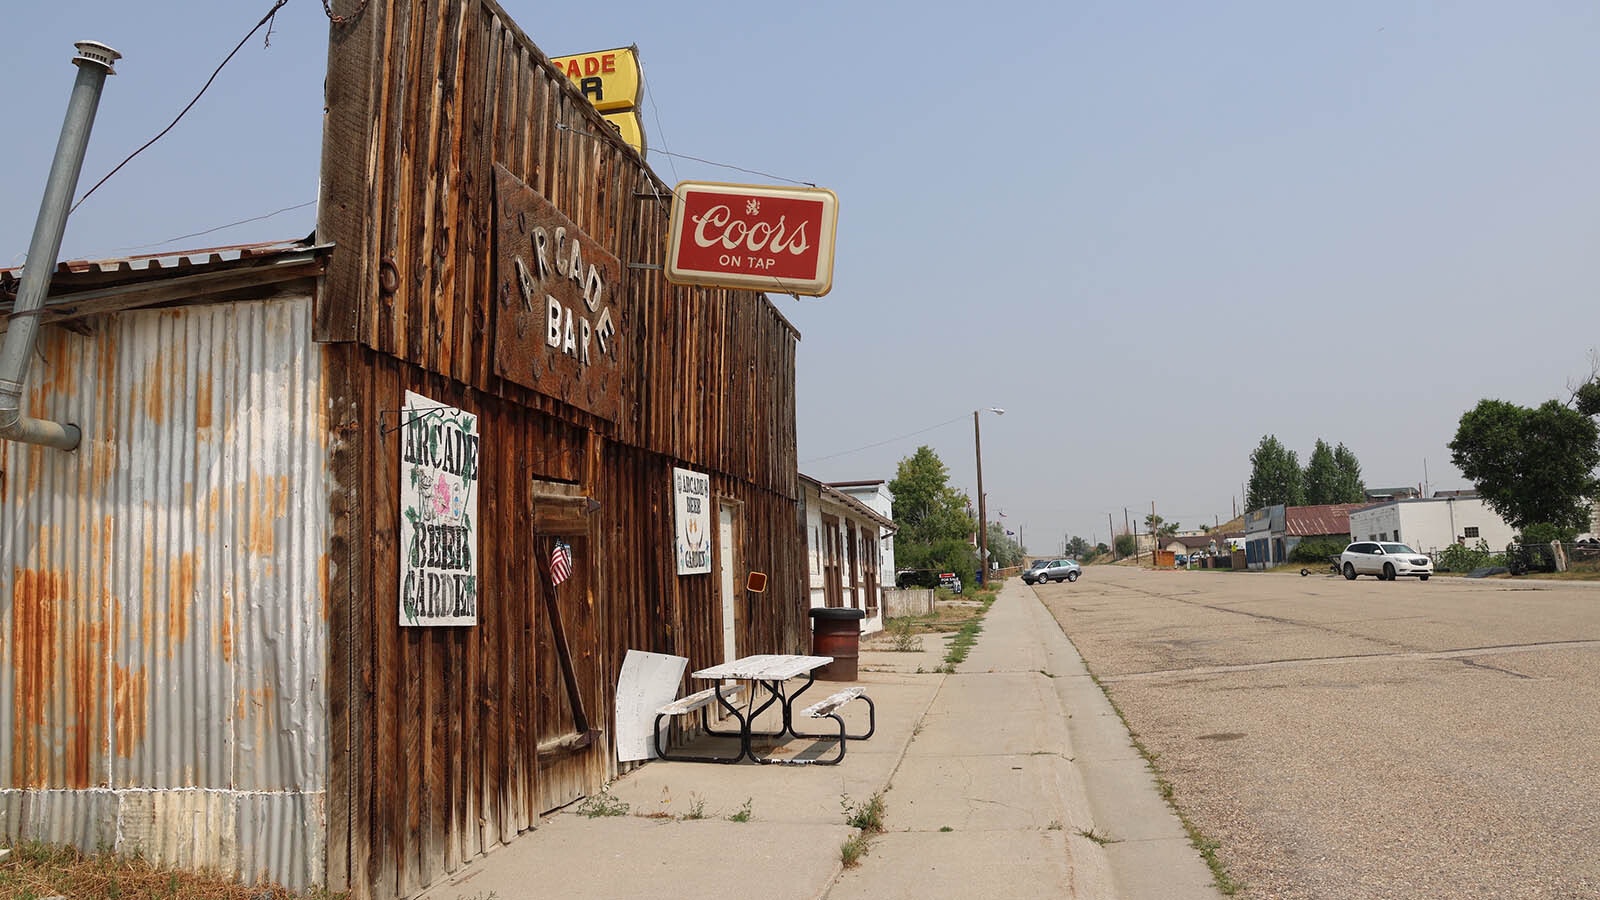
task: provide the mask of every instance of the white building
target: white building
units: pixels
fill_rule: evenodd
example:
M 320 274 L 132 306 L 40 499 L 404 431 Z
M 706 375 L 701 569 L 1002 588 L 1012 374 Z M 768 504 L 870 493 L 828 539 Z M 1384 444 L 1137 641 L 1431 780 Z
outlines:
M 893 512 L 893 495 L 886 482 L 880 479 L 829 483 L 827 486 L 834 488 L 856 499 L 887 520 L 892 520 Z M 896 573 L 894 538 L 892 529 L 880 539 L 880 568 L 883 573 Z
M 892 519 L 849 493 L 801 474 L 799 478 L 804 494 L 811 606 L 856 608 L 865 611 L 860 630 L 865 634 L 883 629 L 884 572 L 893 580 L 892 555 L 888 566 L 884 564 L 883 547 L 895 529 Z
M 1454 542 L 1474 547 L 1481 538 L 1494 550 L 1503 549 L 1513 538 L 1516 531 L 1478 496 L 1453 496 L 1395 500 L 1366 507 L 1349 513 L 1351 540 L 1390 540 L 1403 542 L 1421 552 L 1438 552 Z

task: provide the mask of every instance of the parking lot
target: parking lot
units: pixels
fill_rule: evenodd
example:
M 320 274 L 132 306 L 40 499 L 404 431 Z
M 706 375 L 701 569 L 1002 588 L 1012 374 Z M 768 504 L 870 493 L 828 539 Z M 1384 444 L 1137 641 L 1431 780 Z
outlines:
M 1600 585 L 1512 580 L 1346 581 L 1336 576 L 1142 570 L 1093 565 L 1077 582 L 1035 588 L 1173 787 L 1174 801 L 1197 829 L 1220 844 L 1218 855 L 1249 898 L 1426 898 L 1600 897 Z

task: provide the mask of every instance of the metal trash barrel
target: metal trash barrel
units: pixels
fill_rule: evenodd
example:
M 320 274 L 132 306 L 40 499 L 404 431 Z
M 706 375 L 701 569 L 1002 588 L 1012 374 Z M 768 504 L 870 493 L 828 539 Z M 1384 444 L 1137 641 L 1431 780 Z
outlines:
M 819 608 L 808 611 L 813 623 L 812 655 L 833 657 L 833 662 L 816 670 L 817 680 L 854 682 L 857 677 L 861 620 L 866 616 L 864 610 L 851 608 Z

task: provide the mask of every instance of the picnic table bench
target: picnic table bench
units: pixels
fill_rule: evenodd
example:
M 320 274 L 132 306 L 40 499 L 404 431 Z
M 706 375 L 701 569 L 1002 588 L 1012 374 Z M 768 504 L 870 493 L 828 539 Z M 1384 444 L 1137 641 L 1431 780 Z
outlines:
M 796 732 L 794 704 L 814 683 L 816 670 L 832 662 L 832 657 L 776 654 L 757 654 L 693 672 L 691 678 L 714 681 L 713 686 L 662 706 L 656 717 L 656 754 L 664 759 L 733 763 L 748 758 L 761 764 L 836 764 L 843 758 L 845 741 L 866 739 L 875 732 L 875 708 L 860 686 L 846 689 L 800 711 L 801 716 L 809 718 L 832 718 L 839 723 L 839 735 Z M 702 757 L 668 756 L 664 751 L 660 726 L 664 718 L 700 711 L 706 732 L 731 736 L 735 733 L 713 731 L 704 720 L 705 712 L 714 702 L 739 722 L 740 751 L 734 757 Z M 839 742 L 839 753 L 831 760 L 765 758 L 754 751 L 752 741 L 755 736 L 780 738 L 786 735 L 808 739 L 833 739 Z M 849 735 L 837 710 L 858 697 L 868 702 L 871 719 L 866 733 Z M 741 710 L 732 700 L 743 688 L 742 684 L 726 685 L 726 681 L 749 682 L 762 687 L 764 700 L 752 709 Z M 781 711 L 781 726 L 776 732 L 759 732 L 752 730 L 755 720 L 776 703 Z M 806 682 L 790 694 L 784 690 L 786 681 L 805 675 Z M 758 697 L 753 693 L 748 702 L 754 704 Z

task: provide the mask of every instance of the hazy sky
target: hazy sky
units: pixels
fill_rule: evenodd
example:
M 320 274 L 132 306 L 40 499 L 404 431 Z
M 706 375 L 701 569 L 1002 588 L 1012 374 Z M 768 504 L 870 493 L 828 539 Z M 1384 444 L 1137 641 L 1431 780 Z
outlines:
M 991 504 L 1036 552 L 1051 552 L 1068 532 L 1105 541 L 1108 515 L 1159 513 L 1186 526 L 1230 517 L 1260 436 L 1273 432 L 1304 461 L 1318 436 L 1353 448 L 1370 486 L 1421 483 L 1464 488 L 1446 449 L 1460 414 L 1486 395 L 1529 404 L 1568 394 L 1600 344 L 1600 55 L 1600 8 L 1591 2 L 1321 4 L 992 2 L 958 7 L 899 2 L 546 4 L 507 0 L 505 9 L 552 56 L 637 43 L 648 81 L 644 120 L 650 146 L 820 184 L 841 196 L 834 291 L 822 300 L 775 299 L 802 333 L 798 373 L 800 470 L 824 480 L 892 478 L 897 462 L 924 442 L 941 454 L 959 487 L 974 492 L 972 409 L 1005 407 L 983 418 L 984 473 Z M 79 259 L 307 235 L 316 221 L 312 205 L 205 235 L 188 235 L 316 200 L 328 24 L 317 0 L 293 0 L 279 13 L 269 47 L 248 43 L 188 118 L 83 205 L 70 223 L 63 254 Z M 72 81 L 72 41 L 93 37 L 126 54 L 105 93 L 79 192 L 171 120 L 270 3 L 81 2 L 9 4 L 0 73 L 10 126 L 0 176 L 0 266 L 21 263 Z M 652 153 L 663 179 L 754 180 L 745 174 Z

